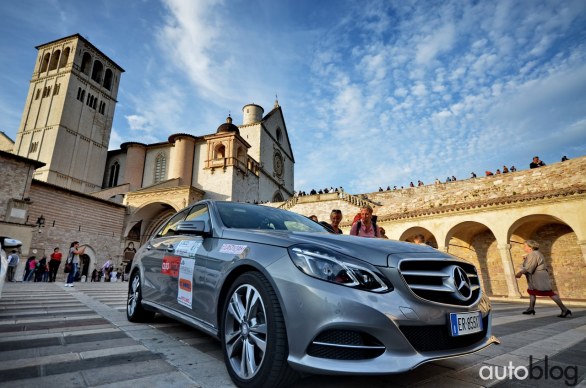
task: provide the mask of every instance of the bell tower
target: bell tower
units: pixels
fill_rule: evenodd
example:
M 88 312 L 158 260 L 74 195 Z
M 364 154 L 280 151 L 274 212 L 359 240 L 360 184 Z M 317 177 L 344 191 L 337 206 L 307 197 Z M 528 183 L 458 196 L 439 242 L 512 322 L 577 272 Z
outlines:
M 35 47 L 38 52 L 21 121 L 13 151 L 17 155 L 43 162 L 45 166 L 36 170 L 33 177 L 39 180 L 77 191 L 88 193 L 100 190 L 102 183 L 121 74 L 125 71 L 81 35 L 76 34 Z

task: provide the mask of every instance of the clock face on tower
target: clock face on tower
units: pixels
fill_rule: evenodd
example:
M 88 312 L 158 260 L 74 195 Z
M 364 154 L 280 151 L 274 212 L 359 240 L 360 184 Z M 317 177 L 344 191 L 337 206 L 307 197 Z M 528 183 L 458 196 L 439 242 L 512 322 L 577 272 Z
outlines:
M 274 157 L 273 163 L 274 169 L 275 174 L 280 177 L 283 173 L 283 160 L 281 155 L 279 152 L 275 152 Z

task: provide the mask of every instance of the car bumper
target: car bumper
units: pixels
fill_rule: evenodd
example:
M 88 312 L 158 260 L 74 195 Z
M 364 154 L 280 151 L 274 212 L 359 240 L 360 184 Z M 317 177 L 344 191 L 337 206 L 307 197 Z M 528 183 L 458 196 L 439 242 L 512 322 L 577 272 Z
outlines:
M 443 305 L 418 298 L 403 284 L 394 284 L 395 288 L 391 293 L 379 294 L 358 290 L 316 279 L 306 275 L 296 268 L 287 257 L 269 266 L 278 291 L 287 328 L 289 347 L 289 363 L 294 369 L 315 373 L 340 374 L 385 374 L 405 372 L 429 361 L 459 356 L 478 351 L 498 341 L 492 334 L 490 304 L 486 296 L 470 306 Z M 453 338 L 450 333 L 449 314 L 480 311 L 483 319 L 483 332 Z

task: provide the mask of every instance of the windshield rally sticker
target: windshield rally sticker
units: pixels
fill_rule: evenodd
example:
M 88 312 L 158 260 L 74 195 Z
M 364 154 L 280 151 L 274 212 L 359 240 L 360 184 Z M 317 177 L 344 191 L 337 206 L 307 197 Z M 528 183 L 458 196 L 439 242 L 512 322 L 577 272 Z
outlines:
M 175 254 L 181 256 L 191 257 L 196 256 L 197 249 L 202 245 L 202 240 L 197 241 L 189 240 L 184 240 L 180 241 L 175 249 Z
M 234 254 L 238 255 L 245 251 L 245 249 L 248 247 L 245 245 L 227 244 L 223 244 L 219 251 L 221 253 L 225 253 Z
M 191 308 L 192 306 L 192 292 L 193 294 L 192 285 L 193 274 L 194 272 L 195 260 L 191 259 L 183 258 L 181 261 L 179 274 L 178 285 L 178 294 L 177 299 L 178 303 L 184 306 Z
M 179 269 L 181 260 L 181 257 L 177 256 L 165 256 L 163 259 L 161 271 L 162 275 L 163 274 L 169 275 L 173 277 L 177 277 L 179 273 Z

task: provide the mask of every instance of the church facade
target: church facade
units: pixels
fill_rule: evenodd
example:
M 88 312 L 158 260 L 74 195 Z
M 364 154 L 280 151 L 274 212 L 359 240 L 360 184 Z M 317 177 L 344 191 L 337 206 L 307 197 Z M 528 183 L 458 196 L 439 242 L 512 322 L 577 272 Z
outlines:
M 129 214 L 124 233 L 125 238 L 129 241 L 141 243 L 148 239 L 170 215 L 192 202 L 203 199 L 211 199 L 255 203 L 264 202 L 281 202 L 293 196 L 294 159 L 281 107 L 276 101 L 273 108 L 266 116 L 262 107 L 252 103 L 243 107 L 243 124 L 239 126 L 234 125 L 230 116 L 211 134 L 199 136 L 184 133 L 172 134 L 166 142 L 147 144 L 133 142 L 123 143 L 120 149 L 109 151 L 103 182 L 104 190 L 91 195 L 127 205 Z
M 131 242 L 136 246 L 146 241 L 170 215 L 190 203 L 204 198 L 255 203 L 286 200 L 293 196 L 294 158 L 282 109 L 277 101 L 267 114 L 258 104 L 247 104 L 242 109 L 242 124 L 235 125 L 230 116 L 216 128 L 211 128 L 208 134 L 174 133 L 165 141 L 152 144 L 128 142 L 108 151 L 114 113 L 123 69 L 85 38 L 76 34 L 36 46 L 38 52 L 20 125 L 15 142 L 4 135 L 1 139 L 2 150 L 15 154 L 17 163 L 34 166 L 33 172 L 19 198 L 6 198 L 10 209 L 0 222 L 0 234 L 4 231 L 24 242 L 23 254 L 49 255 L 55 245 L 63 247 L 71 241 L 87 242 L 87 267 L 90 271 L 111 257 L 115 263 L 122 263 L 124 249 Z M 43 228 L 36 225 L 43 218 Z

